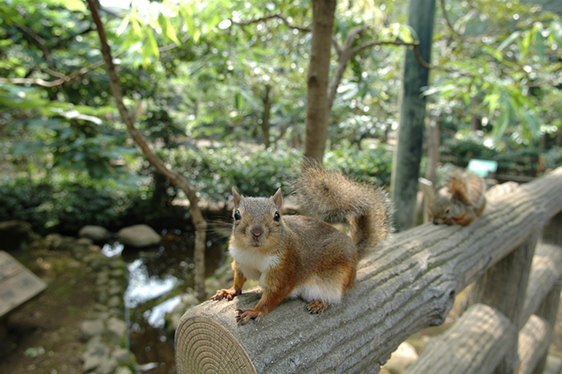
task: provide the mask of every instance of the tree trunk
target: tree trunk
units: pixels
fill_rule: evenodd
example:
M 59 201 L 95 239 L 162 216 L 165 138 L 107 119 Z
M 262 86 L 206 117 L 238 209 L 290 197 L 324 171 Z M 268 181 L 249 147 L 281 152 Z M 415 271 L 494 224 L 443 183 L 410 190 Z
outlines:
M 262 121 L 260 125 L 262 129 L 263 135 L 263 139 L 266 150 L 270 145 L 270 136 L 269 132 L 270 124 L 271 102 L 271 85 L 267 84 L 265 87 L 265 93 L 263 99 L 264 109 L 263 114 Z
M 427 138 L 427 142 L 428 160 L 426 169 L 425 178 L 431 181 L 435 186 L 436 180 L 436 170 L 440 157 L 440 124 L 441 118 L 438 118 L 436 121 L 428 126 L 426 137 Z
M 322 162 L 326 145 L 329 115 L 328 90 L 330 61 L 330 57 L 336 0 L 313 0 L 313 19 L 310 58 L 307 80 L 307 101 L 305 127 L 306 126 L 303 156 L 315 159 Z
M 142 135 L 135 126 L 134 120 L 131 114 L 124 104 L 122 91 L 103 25 L 97 8 L 98 4 L 96 0 L 87 0 L 88 6 L 91 12 L 100 39 L 101 49 L 105 62 L 111 89 L 116 102 L 117 107 L 130 135 L 142 150 L 148 160 L 158 171 L 164 175 L 174 184 L 184 191 L 190 203 L 190 210 L 192 218 L 196 231 L 195 239 L 194 260 L 195 265 L 194 274 L 195 287 L 197 294 L 197 298 L 201 301 L 206 300 L 206 294 L 204 282 L 205 276 L 204 255 L 206 243 L 206 234 L 207 224 L 203 217 L 202 213 L 198 206 L 198 201 L 195 188 L 191 185 L 185 177 L 173 170 L 166 167 L 164 163 L 155 153 Z
M 426 100 L 421 91 L 428 85 L 429 70 L 420 64 L 416 58 L 414 51 L 409 49 L 406 53 L 400 121 L 398 132 L 398 143 L 394 158 L 391 186 L 392 198 L 395 208 L 395 214 L 394 219 L 397 231 L 403 231 L 413 226 L 420 165 L 422 150 Z M 429 63 L 433 31 L 435 0 L 410 0 L 408 10 L 408 23 L 415 31 L 420 39 L 419 51 L 423 60 Z

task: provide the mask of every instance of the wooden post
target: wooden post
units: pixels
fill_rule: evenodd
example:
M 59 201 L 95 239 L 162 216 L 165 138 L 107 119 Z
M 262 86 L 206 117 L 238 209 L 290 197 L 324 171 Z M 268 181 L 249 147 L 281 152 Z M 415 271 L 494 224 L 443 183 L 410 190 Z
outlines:
M 456 294 L 483 275 L 494 286 L 508 282 L 513 286 L 481 293 L 483 298 L 494 299 L 498 295 L 497 303 L 514 326 L 520 326 L 520 317 L 508 308 L 519 309 L 524 305 L 520 299 L 529 277 L 530 256 L 539 233 L 547 220 L 562 210 L 562 167 L 546 176 L 514 189 L 510 193 L 490 199 L 486 212 L 470 226 L 439 226 L 427 224 L 391 236 L 384 246 L 366 256 L 359 264 L 356 286 L 345 295 L 341 304 L 330 306 L 322 315 L 312 315 L 306 312 L 306 303 L 299 299 L 286 300 L 258 322 L 239 327 L 235 319 L 236 309 L 254 307 L 260 298 L 260 289 L 250 290 L 230 301 L 209 301 L 188 310 L 180 320 L 175 339 L 177 370 L 179 374 L 198 372 L 239 372 L 277 373 L 314 372 L 377 373 L 390 355 L 407 337 L 425 327 L 442 323 L 451 309 Z M 513 300 L 498 296 L 501 292 L 513 292 Z M 513 278 L 501 271 L 502 267 L 510 268 Z M 487 273 L 493 267 L 495 272 Z
M 521 315 L 525 301 L 525 297 L 532 261 L 539 235 L 539 232 L 531 234 L 526 242 L 502 259 L 479 278 L 472 287 L 469 296 L 469 303 L 484 303 L 497 309 L 509 318 L 518 331 L 521 329 Z M 513 345 L 496 369 L 494 374 L 510 374 L 514 372 L 518 363 L 517 340 L 512 340 Z
M 556 322 L 556 318 L 559 305 L 560 295 L 562 289 L 562 285 L 558 282 L 551 290 L 544 300 L 536 314 L 541 317 L 548 321 L 551 327 L 548 332 L 547 341 L 550 342 L 552 338 L 552 334 Z M 532 374 L 542 374 L 544 370 L 548 353 L 548 350 L 539 360 Z
M 544 299 L 536 313 L 539 316 L 547 320 L 552 328 L 549 332 L 548 341 L 550 341 L 552 337 L 552 331 L 555 325 L 560 298 L 560 294 L 562 289 L 562 285 L 559 280 Z M 548 225 L 544 228 L 542 236 L 542 242 L 547 244 L 562 245 L 562 213 L 559 213 L 553 217 Z M 544 370 L 548 353 L 548 351 L 538 362 L 533 374 L 541 374 Z

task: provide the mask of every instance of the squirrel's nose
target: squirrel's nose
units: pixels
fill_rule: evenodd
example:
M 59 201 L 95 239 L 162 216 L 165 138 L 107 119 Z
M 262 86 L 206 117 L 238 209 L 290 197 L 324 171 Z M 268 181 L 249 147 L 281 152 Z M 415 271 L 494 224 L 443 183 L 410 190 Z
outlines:
M 250 231 L 253 238 L 256 239 L 260 238 L 263 234 L 263 232 L 264 232 L 262 228 L 256 227 L 258 228 L 254 228 Z

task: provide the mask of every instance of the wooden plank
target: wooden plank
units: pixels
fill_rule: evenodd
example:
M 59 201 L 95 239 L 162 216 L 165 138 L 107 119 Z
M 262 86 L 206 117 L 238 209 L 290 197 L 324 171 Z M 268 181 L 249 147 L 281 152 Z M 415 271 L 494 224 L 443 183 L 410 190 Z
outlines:
M 511 347 L 511 341 L 515 340 L 517 335 L 516 328 L 504 314 L 486 304 L 473 304 L 452 327 L 442 334 L 430 340 L 419 358 L 406 370 L 405 374 L 492 374 L 494 370 Z
M 526 242 L 502 259 L 494 266 L 487 270 L 472 286 L 468 298 L 468 304 L 483 303 L 497 309 L 509 318 L 518 331 L 523 326 L 520 324 L 531 267 L 536 245 L 539 235 L 539 231 L 531 234 Z M 519 361 L 518 356 L 517 339 L 505 343 L 511 346 L 508 353 L 493 373 L 499 374 L 509 374 L 514 372 Z
M 4 251 L 0 251 L 0 283 L 4 279 L 15 274 L 23 269 L 23 265 L 16 260 L 11 256 Z
M 524 324 L 531 315 L 535 314 L 541 304 L 554 285 L 562 278 L 562 247 L 555 245 L 542 243 L 537 246 L 535 255 L 533 258 L 525 302 L 521 316 L 520 324 Z
M 552 326 L 545 319 L 535 315 L 532 315 L 527 321 L 525 325 L 521 330 L 518 341 L 518 355 L 520 361 L 517 374 L 532 374 L 535 368 L 543 356 L 547 354 L 550 343 L 550 331 L 552 330 Z
M 547 176 L 516 188 L 511 192 L 491 199 L 484 214 L 468 227 L 424 225 L 392 236 L 384 246 L 366 257 L 359 265 L 356 287 L 348 292 L 339 305 L 331 305 L 322 315 L 311 315 L 306 312 L 306 303 L 299 299 L 286 300 L 256 323 L 240 326 L 235 322 L 236 309 L 254 307 L 260 297 L 260 289 L 250 290 L 230 301 L 209 301 L 188 310 L 181 319 L 177 330 L 176 353 L 179 374 L 189 373 L 186 363 L 195 361 L 195 365 L 207 365 L 210 360 L 192 342 L 206 323 L 221 326 L 232 339 L 228 346 L 229 352 L 239 352 L 239 357 L 248 357 L 256 372 L 263 373 L 323 372 L 377 373 L 393 351 L 409 336 L 425 327 L 443 323 L 453 304 L 455 295 L 542 228 L 548 219 L 562 210 L 562 167 Z M 208 346 L 219 351 L 224 344 L 220 334 L 215 334 Z M 194 329 L 193 319 L 197 320 L 198 331 Z M 228 360 L 229 353 L 218 356 Z
M 27 269 L 4 251 L 0 251 L 0 259 L 2 262 L 0 266 L 0 318 L 18 306 L 22 304 L 46 289 L 46 283 Z

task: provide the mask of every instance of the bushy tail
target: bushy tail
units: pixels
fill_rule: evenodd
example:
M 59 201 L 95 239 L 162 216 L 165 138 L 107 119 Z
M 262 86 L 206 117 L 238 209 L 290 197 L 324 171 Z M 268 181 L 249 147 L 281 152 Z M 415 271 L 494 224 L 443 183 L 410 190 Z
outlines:
M 471 199 L 469 195 L 466 181 L 462 173 L 458 170 L 454 170 L 449 177 L 449 190 L 451 194 L 453 199 L 461 202 L 467 205 L 471 205 L 472 203 Z
M 391 217 L 391 205 L 387 193 L 381 189 L 367 184 L 352 181 L 338 172 L 327 172 L 318 163 L 307 161 L 303 167 L 294 187 L 300 203 L 303 213 L 314 216 L 320 219 L 330 221 L 347 219 L 351 225 L 350 235 L 362 255 L 367 250 L 373 248 L 381 242 L 386 239 L 391 229 L 390 221 Z

